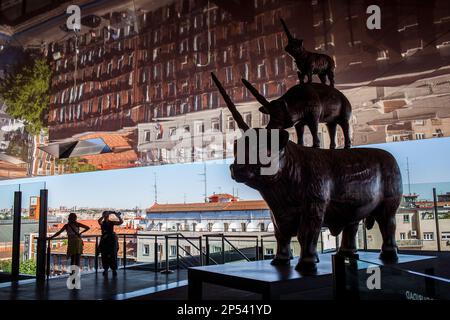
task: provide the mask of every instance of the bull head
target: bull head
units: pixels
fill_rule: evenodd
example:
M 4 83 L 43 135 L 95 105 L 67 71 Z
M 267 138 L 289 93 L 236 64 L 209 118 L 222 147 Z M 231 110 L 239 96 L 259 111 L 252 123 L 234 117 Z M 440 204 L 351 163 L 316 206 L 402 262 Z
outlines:
M 288 112 L 287 107 L 286 101 L 282 98 L 277 99 L 269 102 L 265 97 L 261 95 L 255 87 L 249 82 L 245 79 L 241 79 L 243 83 L 261 105 L 262 105 L 259 109 L 260 112 L 270 115 L 270 119 L 266 129 L 286 129 L 292 127 L 293 125 L 291 118 Z
M 212 78 L 216 85 L 239 128 L 243 131 L 242 137 L 234 141 L 234 154 L 235 158 L 234 162 L 230 167 L 232 178 L 238 182 L 242 182 L 256 189 L 273 181 L 276 177 L 279 170 L 279 161 L 289 140 L 289 135 L 287 131 L 283 130 L 256 128 L 250 128 L 245 122 L 236 107 L 215 75 L 211 73 Z
M 290 32 L 285 22 L 281 17 L 280 19 L 281 23 L 283 27 L 285 33 L 288 39 L 288 43 L 285 49 L 286 52 L 296 59 L 297 56 L 302 53 L 304 49 L 303 46 L 303 39 L 296 39 Z

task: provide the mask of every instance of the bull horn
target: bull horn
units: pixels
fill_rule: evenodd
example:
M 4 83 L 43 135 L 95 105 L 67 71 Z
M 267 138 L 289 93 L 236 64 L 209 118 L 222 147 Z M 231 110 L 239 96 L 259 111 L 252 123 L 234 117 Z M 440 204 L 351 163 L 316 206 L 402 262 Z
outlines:
M 211 72 L 211 76 L 214 82 L 222 96 L 227 106 L 231 113 L 239 128 L 245 131 L 249 129 L 251 128 L 246 124 L 241 115 L 238 111 L 235 105 L 232 101 L 231 99 L 226 92 L 222 85 L 213 72 Z
M 290 32 L 285 22 L 281 17 L 280 20 L 282 24 L 283 28 L 288 39 L 288 41 L 290 41 L 294 39 L 294 38 Z
M 255 87 L 245 79 L 241 79 L 243 83 L 256 99 L 257 101 L 265 107 L 267 107 L 270 103 L 265 97 L 261 95 Z

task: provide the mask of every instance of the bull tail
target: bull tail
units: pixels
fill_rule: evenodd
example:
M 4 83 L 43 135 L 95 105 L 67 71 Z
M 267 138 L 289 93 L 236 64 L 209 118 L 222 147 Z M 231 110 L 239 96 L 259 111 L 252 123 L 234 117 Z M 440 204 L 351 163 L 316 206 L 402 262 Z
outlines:
M 364 219 L 366 220 L 364 222 L 367 230 L 368 230 L 372 229 L 375 223 L 375 218 L 372 216 L 370 216 Z

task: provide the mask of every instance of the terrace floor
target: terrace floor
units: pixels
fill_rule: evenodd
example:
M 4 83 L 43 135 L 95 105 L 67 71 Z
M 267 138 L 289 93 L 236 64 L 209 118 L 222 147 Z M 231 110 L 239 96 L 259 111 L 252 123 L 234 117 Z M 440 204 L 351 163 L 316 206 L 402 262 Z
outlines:
M 122 269 L 118 271 L 118 276 L 114 279 L 110 273 L 108 278 L 103 277 L 102 273 L 89 273 L 81 275 L 81 289 L 77 290 L 69 290 L 66 285 L 67 277 L 62 277 L 52 278 L 43 285 L 38 285 L 34 280 L 24 280 L 17 283 L 6 283 L 0 284 L 0 300 L 121 300 L 134 298 L 152 294 L 161 291 L 187 285 L 187 270 L 176 270 L 170 274 L 163 274 L 145 270 Z

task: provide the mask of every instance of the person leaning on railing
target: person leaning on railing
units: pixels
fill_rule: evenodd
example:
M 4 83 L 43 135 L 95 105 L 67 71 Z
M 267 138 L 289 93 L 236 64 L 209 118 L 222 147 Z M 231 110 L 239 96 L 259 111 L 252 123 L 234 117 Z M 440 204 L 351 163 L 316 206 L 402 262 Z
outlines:
M 83 252 L 83 241 L 81 235 L 90 229 L 89 227 L 76 221 L 78 216 L 74 213 L 70 213 L 68 217 L 68 223 L 63 226 L 62 228 L 46 240 L 51 240 L 55 238 L 65 231 L 68 237 L 67 255 L 70 259 L 71 265 L 75 265 L 80 267 L 80 259 Z M 80 232 L 80 228 L 85 229 Z
M 101 228 L 102 233 L 98 249 L 101 255 L 102 263 L 104 271 L 103 270 L 103 275 L 106 276 L 108 275 L 108 270 L 111 269 L 112 271 L 113 277 L 117 277 L 117 254 L 119 249 L 118 238 L 114 230 L 114 225 L 121 225 L 123 222 L 120 212 L 108 211 L 104 211 L 101 218 L 97 220 Z M 110 220 L 110 216 L 111 214 L 115 215 L 118 220 Z

